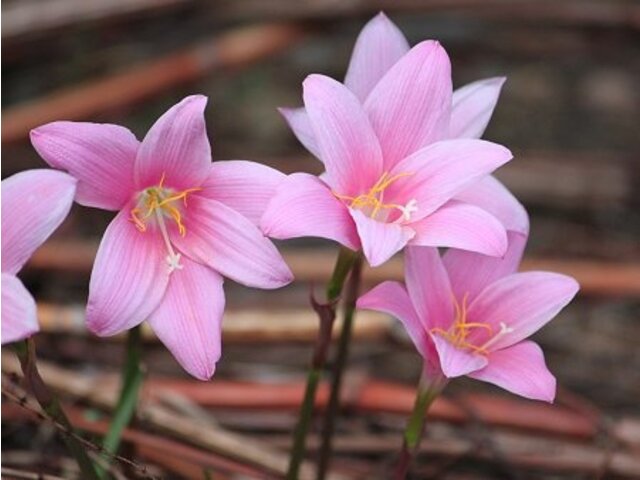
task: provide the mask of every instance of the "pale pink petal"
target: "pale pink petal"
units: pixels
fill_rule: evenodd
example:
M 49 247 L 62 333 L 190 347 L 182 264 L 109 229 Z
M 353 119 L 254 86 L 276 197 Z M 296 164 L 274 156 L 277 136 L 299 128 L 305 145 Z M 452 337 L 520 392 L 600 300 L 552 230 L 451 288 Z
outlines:
M 321 155 L 309 117 L 304 107 L 298 108 L 279 108 L 278 110 L 283 116 L 296 137 L 305 148 L 316 157 L 322 161 Z
M 172 241 L 181 252 L 195 260 L 244 285 L 266 289 L 278 288 L 290 283 L 293 278 L 292 274 L 273 243 L 249 220 L 236 211 L 217 201 L 193 195 L 190 199 L 184 216 L 185 236 L 181 237 L 175 229 L 171 233 Z
M 498 100 L 499 95 L 506 78 L 502 77 L 495 77 L 473 82 L 458 89 L 453 93 L 450 132 L 450 138 L 481 138 L 490 120 Z
M 469 375 L 473 378 L 494 384 L 513 393 L 529 399 L 553 402 L 556 391 L 556 380 L 552 373 L 547 368 L 542 350 L 537 344 L 531 341 L 524 341 L 505 349 L 493 352 L 489 356 L 489 364 L 483 369 L 473 372 Z
M 409 49 L 409 44 L 400 30 L 385 14 L 381 12 L 366 24 L 360 33 L 356 42 L 344 82 L 347 87 L 363 102 L 381 78 Z
M 2 273 L 1 284 L 1 344 L 6 344 L 24 339 L 34 334 L 39 331 L 36 310 L 36 304 L 33 298 L 18 278 L 13 274 Z
M 193 376 L 201 380 L 208 380 L 213 376 L 216 364 L 221 354 L 221 325 L 225 302 L 222 277 L 216 272 L 185 257 L 181 257 L 182 268 L 172 272 L 164 298 L 158 307 L 149 317 L 149 322 L 156 335 L 171 352 L 181 366 Z
M 330 185 L 340 194 L 353 196 L 366 192 L 378 180 L 382 173 L 382 158 L 379 143 L 359 100 L 342 84 L 328 77 L 315 74 L 307 77 L 303 84 L 304 90 L 304 101 L 319 149 L 320 156 L 326 168 Z
M 405 252 L 405 282 L 412 302 L 426 330 L 437 328 L 448 330 L 454 319 L 453 294 L 449 279 L 437 248 L 423 247 L 406 247 Z
M 412 245 L 451 247 L 477 252 L 493 256 L 501 256 L 505 254 L 507 247 L 507 236 L 503 225 L 494 217 L 485 211 L 475 206 L 455 201 L 450 201 L 427 217 L 410 225 L 416 232 Z
M 513 345 L 529 337 L 552 319 L 569 303 L 579 290 L 579 284 L 571 277 L 557 273 L 545 272 L 525 272 L 510 275 L 502 278 L 485 288 L 469 306 L 467 318 L 469 323 L 480 322 L 490 325 L 493 329 L 493 335 L 499 335 L 502 323 L 510 330 L 491 342 L 489 350 L 494 351 Z M 469 336 L 469 341 L 479 346 L 484 345 L 491 336 L 483 329 L 475 329 Z
M 473 301 L 482 290 L 500 278 L 516 272 L 522 258 L 527 241 L 527 237 L 518 233 L 507 231 L 508 246 L 507 251 L 503 257 L 494 257 L 458 249 L 450 249 L 443 255 L 443 261 L 457 298 L 462 298 L 467 294 L 469 303 Z
M 452 378 L 470 374 L 470 373 L 486 367 L 488 363 L 487 357 L 473 352 L 456 347 L 437 333 L 432 333 L 431 336 L 434 342 L 439 358 L 441 367 L 444 374 L 447 378 Z
M 164 185 L 178 190 L 199 187 L 209 174 L 211 162 L 211 149 L 206 130 L 204 112 L 207 102 L 207 97 L 193 94 L 172 107 L 156 121 L 143 140 L 138 152 L 134 168 L 136 184 L 140 189 L 158 184 L 164 177 Z
M 491 175 L 487 175 L 456 195 L 455 199 L 478 206 L 491 214 L 501 222 L 507 230 L 518 232 L 526 236 L 529 232 L 529 217 L 524 207 L 503 184 Z
M 415 153 L 403 160 L 390 172 L 390 176 L 404 175 L 389 186 L 385 191 L 385 200 L 404 205 L 414 199 L 418 209 L 411 217 L 413 221 L 426 217 L 456 195 L 497 168 L 511 160 L 513 154 L 506 148 L 497 144 L 480 140 L 463 139 L 438 142 Z
M 415 46 L 394 65 L 382 78 L 370 93 L 365 103 L 365 109 L 380 142 L 384 160 L 384 170 L 388 171 L 402 159 L 431 143 L 448 137 L 452 92 L 450 61 L 446 53 L 439 43 L 434 41 L 425 41 Z
M 352 250 L 360 250 L 360 242 L 355 225 L 345 205 L 332 194 L 328 186 L 315 176 L 298 172 L 287 177 L 280 186 L 268 206 L 261 220 L 261 227 L 265 234 L 275 239 L 286 239 L 304 237 L 318 237 L 334 240 Z
M 399 224 L 391 223 L 383 223 L 364 215 L 362 211 L 353 209 L 348 209 L 355 223 L 362 246 L 363 253 L 371 266 L 374 267 L 381 265 L 398 252 L 414 237 L 415 233 L 413 229 Z
M 78 180 L 76 200 L 81 205 L 109 210 L 119 210 L 130 200 L 134 192 L 133 176 L 134 164 L 139 145 L 138 141 L 132 132 L 125 128 L 117 125 L 80 122 L 58 121 L 41 126 L 31 131 L 31 142 L 42 158 L 52 167 L 67 171 Z
M 168 283 L 170 270 L 167 260 L 167 252 L 159 232 L 150 226 L 145 232 L 140 232 L 129 219 L 129 213 L 126 208 L 118 214 L 108 227 L 99 246 L 90 281 L 87 311 L 87 325 L 90 330 L 100 336 L 110 336 L 131 328 L 146 320 L 149 315 L 159 304 L 165 292 Z
M 418 351 L 426 359 L 429 351 L 427 346 L 430 340 L 422 322 L 412 303 L 406 290 L 400 283 L 392 281 L 387 281 L 378 285 L 371 290 L 360 297 L 357 302 L 357 308 L 361 309 L 372 310 L 388 314 L 398 319 L 403 325 Z
M 263 164 L 247 161 L 236 160 L 232 161 L 218 161 L 211 164 L 209 176 L 202 185 L 202 190 L 198 192 L 201 196 L 221 202 L 240 213 L 257 225 L 271 199 L 275 195 L 278 185 L 287 177 L 282 173 Z
M 2 271 L 15 274 L 19 271 L 34 252 L 57 228 L 67 216 L 71 207 L 76 189 L 76 180 L 65 173 L 48 169 L 38 169 L 21 172 L 1 181 L 2 213 L 1 225 L 2 237 Z

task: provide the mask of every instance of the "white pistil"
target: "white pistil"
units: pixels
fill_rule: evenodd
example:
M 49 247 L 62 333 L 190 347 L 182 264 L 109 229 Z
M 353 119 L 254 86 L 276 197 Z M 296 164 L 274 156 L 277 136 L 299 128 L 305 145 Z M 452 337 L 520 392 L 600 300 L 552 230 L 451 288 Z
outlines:
M 166 227 L 162 214 L 159 209 L 155 209 L 155 212 L 158 225 L 166 247 L 168 251 L 168 255 L 166 258 L 169 268 L 169 273 L 171 273 L 177 269 L 182 269 L 183 267 L 180 263 L 181 254 L 175 252 L 171 244 Z
M 412 214 L 418 211 L 417 200 L 412 198 L 405 206 L 396 206 L 402 212 L 402 216 L 397 219 L 395 223 L 402 221 L 409 221 Z
M 506 334 L 511 333 L 515 330 L 511 327 L 508 327 L 504 322 L 500 322 L 500 331 L 490 339 L 486 343 L 479 348 L 486 350 L 493 345 L 501 338 Z

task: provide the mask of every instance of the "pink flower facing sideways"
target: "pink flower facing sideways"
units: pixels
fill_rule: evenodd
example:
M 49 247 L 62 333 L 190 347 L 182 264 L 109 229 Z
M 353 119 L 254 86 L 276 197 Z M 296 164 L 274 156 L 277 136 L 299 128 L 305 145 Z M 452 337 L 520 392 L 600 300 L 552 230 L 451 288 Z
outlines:
M 83 205 L 119 212 L 106 231 L 99 248 L 91 277 L 87 310 L 87 326 L 100 336 L 113 335 L 133 327 L 147 319 L 156 334 L 189 373 L 202 380 L 212 377 L 221 352 L 221 320 L 225 302 L 221 274 L 247 286 L 276 289 L 290 282 L 293 276 L 275 247 L 262 233 L 256 225 L 270 196 L 284 175 L 267 167 L 247 161 L 211 162 L 211 152 L 204 121 L 205 96 L 190 96 L 171 108 L 155 123 L 140 143 L 128 129 L 115 125 L 69 122 L 55 122 L 32 130 L 32 143 L 40 154 L 52 167 L 66 170 L 78 179 L 77 202 Z
M 298 138 L 324 164 L 326 171 L 320 178 L 300 173 L 289 176 L 281 185 L 262 219 L 263 230 L 275 238 L 314 236 L 332 239 L 354 250 L 361 248 L 372 266 L 380 265 L 405 245 L 450 246 L 500 257 L 506 249 L 506 229 L 528 233 L 527 215 L 515 199 L 490 173 L 511 159 L 510 151 L 497 144 L 479 140 L 490 119 L 504 79 L 490 79 L 472 84 L 452 93 L 450 63 L 445 50 L 436 41 L 425 41 L 410 49 L 404 35 L 381 13 L 366 25 L 357 40 L 344 85 L 323 75 L 310 75 L 303 84 L 304 109 L 280 109 Z
M 546 367 L 541 347 L 527 338 L 547 323 L 565 307 L 577 293 L 579 286 L 573 278 L 556 273 L 536 271 L 516 273 L 527 237 L 516 233 L 509 233 L 509 250 L 502 259 L 454 249 L 449 250 L 441 257 L 436 248 L 422 247 L 407 248 L 405 258 L 405 275 L 406 287 L 397 282 L 384 282 L 360 298 L 357 307 L 384 312 L 393 315 L 401 321 L 425 361 L 426 376 L 452 378 L 465 375 L 497 385 L 523 397 L 551 402 L 555 398 L 556 380 Z
M 16 275 L 35 251 L 58 227 L 66 217 L 72 205 L 76 187 L 76 179 L 62 172 L 41 169 L 21 172 L 1 181 L 2 212 L 2 344 L 23 340 L 39 330 L 34 299 Z

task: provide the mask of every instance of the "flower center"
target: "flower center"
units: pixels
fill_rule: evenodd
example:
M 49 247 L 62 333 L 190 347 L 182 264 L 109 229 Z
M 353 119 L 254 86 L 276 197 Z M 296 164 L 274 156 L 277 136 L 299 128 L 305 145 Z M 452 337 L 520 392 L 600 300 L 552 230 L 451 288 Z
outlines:
M 350 202 L 348 207 L 360 209 L 371 218 L 385 221 L 391 210 L 398 210 L 402 214 L 393 222 L 409 221 L 412 214 L 418 210 L 417 199 L 410 199 L 404 206 L 396 203 L 384 203 L 384 192 L 391 184 L 404 177 L 412 175 L 412 173 L 400 173 L 391 177 L 386 171 L 367 193 L 359 195 L 355 197 L 333 193 L 338 199 Z M 382 214 L 382 218 L 377 217 Z
M 186 208 L 188 195 L 193 192 L 201 190 L 200 188 L 191 188 L 179 192 L 164 186 L 165 175 L 163 174 L 157 186 L 149 187 L 139 193 L 136 206 L 130 212 L 130 219 L 140 232 L 146 232 L 149 222 L 154 222 L 158 227 L 168 252 L 167 262 L 171 271 L 182 268 L 179 262 L 181 255 L 175 252 L 169 238 L 167 227 L 165 220 L 172 221 L 176 223 L 180 235 L 184 237 L 186 233 L 186 229 L 182 221 L 182 215 L 181 208 Z
M 460 305 L 454 296 L 455 319 L 448 331 L 441 328 L 435 328 L 431 330 L 432 333 L 440 335 L 457 348 L 466 349 L 478 354 L 484 355 L 488 355 L 489 351 L 489 347 L 496 343 L 498 339 L 509 333 L 513 332 L 513 328 L 509 327 L 504 323 L 500 321 L 500 331 L 493 335 L 493 328 L 488 323 L 480 322 L 467 322 L 467 308 L 468 292 L 463 296 L 462 305 Z M 470 341 L 469 336 L 473 329 L 484 329 L 491 337 L 483 344 L 479 346 Z

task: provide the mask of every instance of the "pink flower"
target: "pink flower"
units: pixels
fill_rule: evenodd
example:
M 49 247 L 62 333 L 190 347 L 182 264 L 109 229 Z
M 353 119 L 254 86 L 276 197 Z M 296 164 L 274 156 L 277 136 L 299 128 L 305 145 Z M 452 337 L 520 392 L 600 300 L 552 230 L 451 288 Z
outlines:
M 221 352 L 220 327 L 225 302 L 221 274 L 247 286 L 276 289 L 290 282 L 293 276 L 275 247 L 256 226 L 266 203 L 284 175 L 264 166 L 246 161 L 211 162 L 211 153 L 204 120 L 205 96 L 190 96 L 171 108 L 155 123 L 140 143 L 128 129 L 114 125 L 66 122 L 55 122 L 35 129 L 31 135 L 33 145 L 51 166 L 67 170 L 78 179 L 77 200 L 80 204 L 119 212 L 106 231 L 99 248 L 91 277 L 87 310 L 87 324 L 92 331 L 101 336 L 113 335 L 135 326 L 147 319 L 156 334 L 187 372 L 200 379 L 212 377 Z
M 76 180 L 65 173 L 39 169 L 19 173 L 1 181 L 2 210 L 2 344 L 13 342 L 29 337 L 39 330 L 34 299 L 16 275 L 39 246 L 53 233 L 66 217 L 72 204 L 76 187 Z
M 406 245 L 449 246 L 500 257 L 507 247 L 505 228 L 526 232 L 524 209 L 502 185 L 487 175 L 512 158 L 510 151 L 499 145 L 477 139 L 488 122 L 502 81 L 467 87 L 457 95 L 452 93 L 450 64 L 447 54 L 437 42 L 425 41 L 410 49 L 402 34 L 382 13 L 366 26 L 358 39 L 344 85 L 322 75 L 311 75 L 303 82 L 305 108 L 281 111 L 302 143 L 323 162 L 327 172 L 319 178 L 300 173 L 291 175 L 281 185 L 262 219 L 263 231 L 275 238 L 314 236 L 332 239 L 354 250 L 361 248 L 372 266 L 379 265 Z
M 553 401 L 556 387 L 555 377 L 547 370 L 542 351 L 536 343 L 527 339 L 560 312 L 577 293 L 579 286 L 573 278 L 556 273 L 535 271 L 516 273 L 527 238 L 512 231 L 509 235 L 510 245 L 505 257 L 500 259 L 454 249 L 447 251 L 442 259 L 435 248 L 418 247 L 406 249 L 405 268 L 406 287 L 396 282 L 384 282 L 360 298 L 357 307 L 390 313 L 401 321 L 431 370 L 440 368 L 445 377 L 452 378 L 464 375 L 495 384 L 518 395 L 533 399 Z

